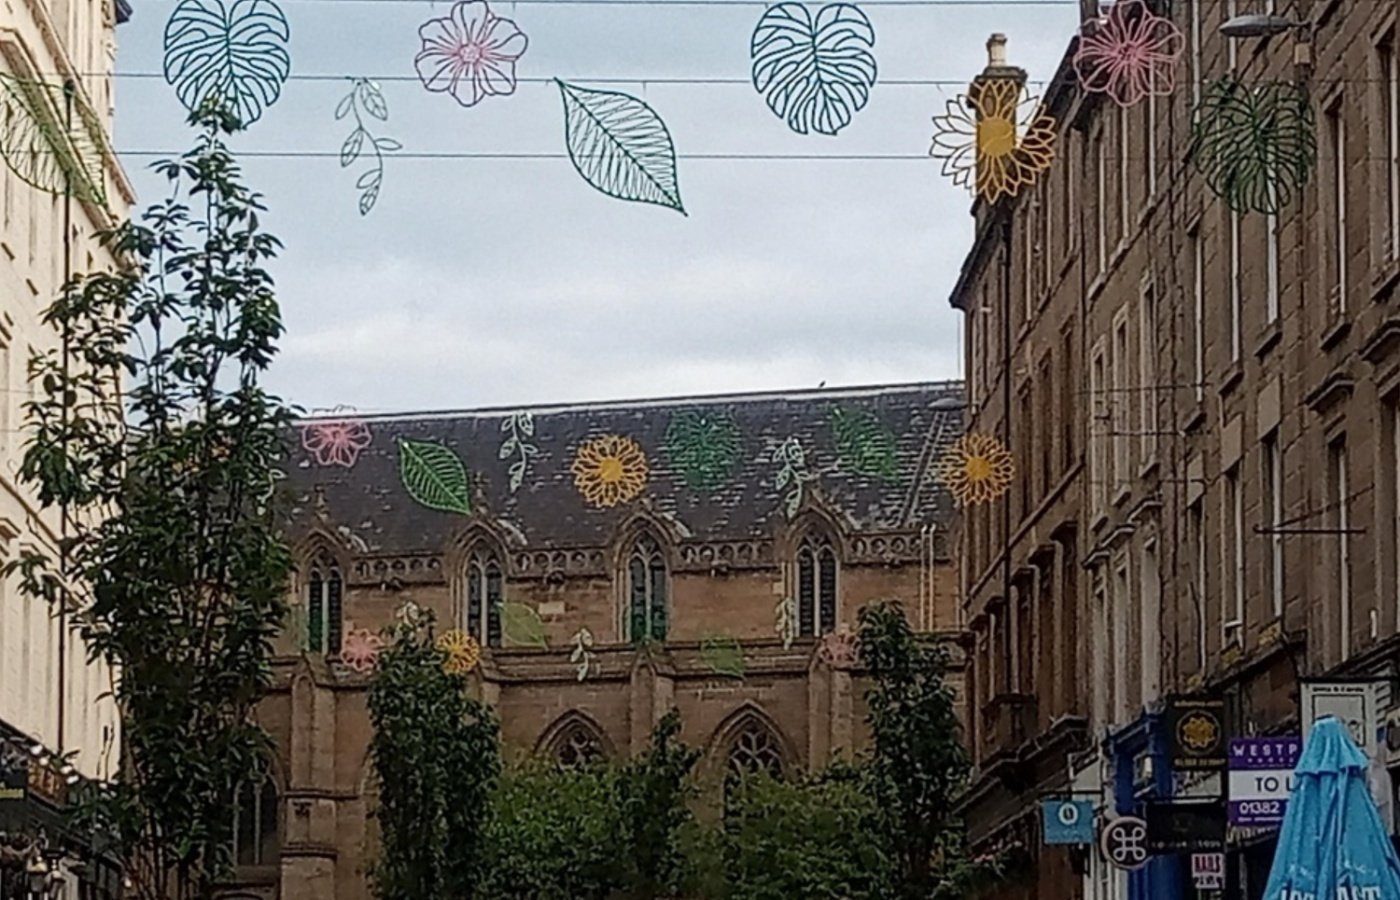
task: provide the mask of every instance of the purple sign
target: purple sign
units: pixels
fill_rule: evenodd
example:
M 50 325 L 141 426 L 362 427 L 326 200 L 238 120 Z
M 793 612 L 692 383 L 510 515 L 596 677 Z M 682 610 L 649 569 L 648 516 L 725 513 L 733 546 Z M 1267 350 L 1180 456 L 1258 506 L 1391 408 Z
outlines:
M 1282 822 L 1288 799 L 1293 787 L 1293 771 L 1301 754 L 1302 740 L 1296 736 L 1233 739 L 1229 748 L 1229 820 L 1232 825 L 1255 827 L 1277 826 Z

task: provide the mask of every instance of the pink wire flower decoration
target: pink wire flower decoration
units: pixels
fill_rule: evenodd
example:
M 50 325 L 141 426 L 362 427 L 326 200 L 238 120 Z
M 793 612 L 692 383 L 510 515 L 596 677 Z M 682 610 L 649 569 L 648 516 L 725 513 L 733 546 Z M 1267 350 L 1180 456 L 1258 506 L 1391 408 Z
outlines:
M 427 20 L 419 29 L 422 48 L 415 58 L 415 67 L 424 86 L 429 92 L 448 92 L 463 106 L 472 107 L 488 96 L 513 94 L 516 87 L 515 64 L 528 47 L 528 39 L 512 20 L 500 18 L 493 14 L 485 0 L 462 0 L 455 4 L 448 17 Z
M 380 653 L 384 646 L 384 641 L 368 629 L 348 629 L 342 640 L 341 662 L 348 668 L 356 673 L 365 674 L 372 672 L 377 664 Z
M 367 423 L 353 420 L 312 421 L 302 427 L 302 445 L 313 457 L 320 466 L 334 465 L 349 468 L 354 466 L 361 452 L 371 444 L 372 435 Z
M 859 647 L 857 635 L 851 633 L 846 627 L 843 626 L 836 631 L 823 636 L 819 649 L 819 657 L 834 669 L 842 670 L 854 668 L 859 662 Z
M 1176 64 L 1184 51 L 1185 39 L 1182 33 L 1169 19 L 1152 13 L 1141 0 L 1118 0 L 1096 24 L 1096 28 L 1081 35 L 1073 64 L 1085 91 L 1106 94 L 1123 107 L 1131 107 L 1149 95 L 1168 96 L 1174 91 Z

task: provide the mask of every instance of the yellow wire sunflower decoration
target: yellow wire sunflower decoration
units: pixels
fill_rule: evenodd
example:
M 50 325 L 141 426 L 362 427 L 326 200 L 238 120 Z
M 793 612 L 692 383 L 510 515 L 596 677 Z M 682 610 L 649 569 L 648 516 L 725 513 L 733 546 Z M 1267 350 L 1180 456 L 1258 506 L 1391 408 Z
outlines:
M 996 437 L 982 433 L 970 433 L 962 437 L 949 448 L 935 465 L 936 478 L 947 487 L 959 504 L 964 506 L 992 501 L 1006 492 L 1011 485 L 1015 472 L 1012 454 Z
M 648 461 L 642 448 L 632 438 L 616 435 L 605 435 L 590 440 L 581 445 L 571 468 L 576 487 L 586 502 L 595 507 L 612 507 L 636 498 L 646 487 L 649 471 Z
M 942 171 L 958 185 L 972 190 L 987 203 L 994 203 L 1002 197 L 1014 197 L 1021 189 L 1032 186 L 1039 175 L 1050 167 L 1055 157 L 1056 124 L 1054 118 L 1038 110 L 1038 102 L 1014 79 L 996 78 L 977 83 L 972 91 L 947 101 L 945 114 L 932 117 L 936 129 L 929 155 L 943 161 Z
M 474 637 L 460 630 L 452 629 L 438 636 L 434 643 L 437 650 L 444 654 L 443 669 L 448 675 L 457 675 L 466 674 L 475 669 L 479 662 L 481 654 L 480 645 Z

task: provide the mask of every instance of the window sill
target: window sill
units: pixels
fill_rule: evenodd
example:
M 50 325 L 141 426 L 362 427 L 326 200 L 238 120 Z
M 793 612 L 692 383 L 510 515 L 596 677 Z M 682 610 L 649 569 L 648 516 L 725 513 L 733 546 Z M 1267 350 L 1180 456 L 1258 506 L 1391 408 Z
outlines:
M 24 282 L 31 295 L 36 297 L 39 296 L 40 292 L 34 281 L 30 278 L 25 278 Z
M 1266 325 L 1257 339 L 1255 353 L 1256 357 L 1262 360 L 1281 342 L 1281 325 L 1280 320 L 1276 319 Z
M 1086 298 L 1088 305 L 1092 306 L 1103 291 L 1106 284 L 1109 270 L 1106 268 L 1097 274 L 1091 282 L 1086 292 Z
M 0 250 L 12 261 L 16 259 L 16 254 L 7 242 L 0 241 Z
M 1378 303 L 1384 303 L 1393 297 L 1400 282 L 1400 259 L 1392 259 L 1387 263 L 1383 263 L 1373 271 L 1371 281 L 1372 301 Z
M 1188 412 L 1187 418 L 1182 425 L 1182 432 L 1189 434 L 1198 432 L 1205 422 L 1206 418 L 1206 409 L 1203 400 L 1196 402 L 1193 407 Z
M 1331 306 L 1333 310 L 1329 324 L 1324 331 L 1319 343 L 1321 350 L 1329 351 L 1338 345 L 1349 333 L 1351 329 L 1351 323 L 1344 312 L 1335 311 L 1335 306 Z
M 1125 484 L 1118 488 L 1112 500 L 1112 505 L 1117 508 L 1123 507 L 1131 497 L 1131 485 Z
M 1151 478 L 1159 469 L 1159 460 L 1155 453 L 1141 466 L 1138 475 L 1139 479 L 1145 481 Z
M 1231 394 L 1243 379 L 1243 366 L 1241 360 L 1234 360 L 1225 372 L 1217 389 L 1217 393 L 1223 398 Z
M 1109 522 L 1107 511 L 1101 508 L 1094 511 L 1090 529 L 1093 533 L 1102 529 Z

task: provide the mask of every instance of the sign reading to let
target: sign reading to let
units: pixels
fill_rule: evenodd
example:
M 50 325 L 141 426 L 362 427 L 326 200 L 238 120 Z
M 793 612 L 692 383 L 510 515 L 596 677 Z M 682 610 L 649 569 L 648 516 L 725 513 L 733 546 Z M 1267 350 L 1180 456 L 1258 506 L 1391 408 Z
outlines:
M 1235 739 L 1230 742 L 1229 803 L 1229 822 L 1237 826 L 1260 827 L 1276 826 L 1282 823 L 1288 799 L 1293 787 L 1293 771 L 1301 754 L 1302 742 L 1298 736 Z

